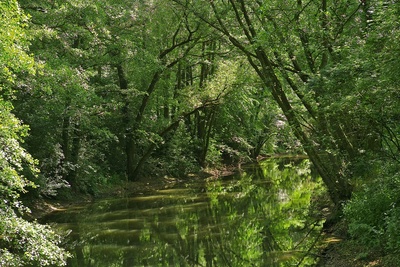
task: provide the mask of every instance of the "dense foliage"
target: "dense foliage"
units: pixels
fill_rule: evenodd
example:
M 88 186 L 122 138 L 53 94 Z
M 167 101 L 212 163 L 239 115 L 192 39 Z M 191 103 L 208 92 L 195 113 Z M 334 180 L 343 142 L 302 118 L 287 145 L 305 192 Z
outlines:
M 18 79 L 18 75 L 28 75 L 34 72 L 34 62 L 32 57 L 27 53 L 28 39 L 26 32 L 27 18 L 20 9 L 16 1 L 9 0 L 0 2 L 0 63 L 0 159 L 0 266 L 36 266 L 65 265 L 68 254 L 57 245 L 61 242 L 60 237 L 50 227 L 27 221 L 20 217 L 30 211 L 19 201 L 19 195 L 35 185 L 26 178 L 36 174 L 35 162 L 28 152 L 21 145 L 23 138 L 27 134 L 28 127 L 23 125 L 12 113 L 13 106 L 10 102 L 14 94 L 13 89 Z
M 95 1 L 63 0 L 23 0 L 17 1 L 8 0 L 0 2 L 0 166 L 4 216 L 15 218 L 13 224 L 0 224 L 3 233 L 9 225 L 24 225 L 16 216 L 18 195 L 34 182 L 39 187 L 28 189 L 37 196 L 54 196 L 59 193 L 83 192 L 95 195 L 99 186 L 166 175 L 183 176 L 203 168 L 242 163 L 275 153 L 306 153 L 321 176 L 333 202 L 339 209 L 347 201 L 345 217 L 349 218 L 350 233 L 364 242 L 376 241 L 385 253 L 398 253 L 399 245 L 394 226 L 399 214 L 398 168 L 400 163 L 399 92 L 399 24 L 400 4 L 395 1 L 353 1 L 321 0 L 317 1 L 171 0 L 136 1 L 104 0 Z M 49 230 L 32 223 L 43 238 Z M 57 243 L 57 237 L 50 235 L 51 244 Z
M 358 96 L 357 104 L 352 101 L 358 112 L 357 126 L 362 127 L 371 127 L 368 136 L 375 135 L 380 142 L 380 150 L 366 150 L 363 155 L 354 164 L 354 174 L 358 180 L 359 188 L 345 207 L 345 215 L 349 223 L 349 232 L 357 242 L 367 246 L 370 250 L 387 256 L 384 260 L 388 266 L 396 265 L 399 261 L 398 253 L 400 249 L 400 237 L 398 231 L 398 225 L 400 213 L 399 201 L 400 197 L 400 175 L 399 171 L 400 153 L 399 101 L 400 97 L 398 72 L 400 65 L 398 59 L 400 48 L 395 40 L 399 38 L 400 28 L 397 19 L 400 13 L 400 7 L 398 3 L 375 3 L 370 6 L 370 18 L 365 40 L 363 42 L 363 47 L 358 54 L 353 53 L 349 60 L 358 63 L 362 71 L 359 80 L 354 88 Z M 367 258 L 371 253 L 365 253 Z
M 189 12 L 165 1 L 139 2 L 104 1 L 76 1 L 20 1 L 25 10 L 32 16 L 31 30 L 33 37 L 30 50 L 45 67 L 33 77 L 22 80 L 16 103 L 16 113 L 31 127 L 31 134 L 27 141 L 27 148 L 40 163 L 41 172 L 40 181 L 42 194 L 52 194 L 55 188 L 70 184 L 72 189 L 96 194 L 96 185 L 117 181 L 125 176 L 130 180 L 136 180 L 140 177 L 165 174 L 178 176 L 197 171 L 202 167 L 224 163 L 233 163 L 254 159 L 261 154 L 274 152 L 274 142 L 286 143 L 286 135 L 275 137 L 275 121 L 280 116 L 276 106 L 246 64 L 242 56 L 231 50 L 215 32 Z

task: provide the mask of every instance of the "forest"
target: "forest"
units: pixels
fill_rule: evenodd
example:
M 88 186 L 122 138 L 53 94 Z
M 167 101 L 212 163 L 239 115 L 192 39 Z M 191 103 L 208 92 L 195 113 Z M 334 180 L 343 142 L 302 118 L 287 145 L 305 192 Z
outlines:
M 0 8 L 0 266 L 63 266 L 70 255 L 61 246 L 63 238 L 49 226 L 28 219 L 29 209 L 23 202 L 27 199 L 72 198 L 77 194 L 96 196 L 103 187 L 149 180 L 155 177 L 178 177 L 186 180 L 190 173 L 241 165 L 275 155 L 306 155 L 323 182 L 333 207 L 331 224 L 344 224 L 349 247 L 362 247 L 364 252 L 357 254 L 359 258 L 379 258 L 379 266 L 395 266 L 400 260 L 400 233 L 398 229 L 400 206 L 400 3 L 396 1 L 369 0 L 138 0 L 1 0 Z

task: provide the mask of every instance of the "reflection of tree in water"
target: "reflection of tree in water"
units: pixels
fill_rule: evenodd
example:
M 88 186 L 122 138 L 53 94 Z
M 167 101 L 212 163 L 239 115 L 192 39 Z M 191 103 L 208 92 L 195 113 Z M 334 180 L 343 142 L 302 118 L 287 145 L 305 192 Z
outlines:
M 307 223 L 311 194 L 314 187 L 308 169 L 308 163 L 304 161 L 294 167 L 292 163 L 287 163 L 285 168 L 280 168 L 275 161 L 266 161 L 261 165 L 250 170 L 245 170 L 240 179 L 221 189 L 224 190 L 229 189 L 233 197 L 224 199 L 227 194 L 216 195 L 217 200 L 211 201 L 218 212 L 228 219 L 229 229 L 237 229 L 230 235 L 226 236 L 222 251 L 227 251 L 234 266 L 245 265 L 250 266 L 249 263 L 254 263 L 258 266 L 284 266 L 296 263 L 298 255 L 302 259 L 304 253 L 308 251 L 313 239 L 311 235 L 309 241 L 303 237 L 310 234 L 310 227 L 317 232 L 315 225 Z M 313 259 L 306 257 L 305 264 Z M 286 197 L 282 198 L 279 193 L 283 192 Z M 219 188 L 214 185 L 211 189 Z M 281 261 L 285 260 L 286 264 Z
M 186 237 L 179 235 L 178 242 L 172 245 L 177 255 L 186 259 L 189 266 L 237 266 L 241 265 L 252 266 L 282 266 L 280 261 L 284 259 L 290 262 L 296 261 L 295 257 L 301 256 L 301 250 L 308 251 L 307 245 L 303 250 L 303 244 L 299 240 L 305 239 L 301 236 L 309 230 L 306 222 L 307 214 L 303 211 L 307 210 L 311 195 L 308 191 L 307 179 L 311 179 L 309 172 L 305 170 L 308 166 L 303 164 L 296 167 L 302 170 L 288 167 L 282 168 L 274 163 L 248 170 L 251 175 L 244 173 L 240 179 L 231 181 L 225 185 L 222 181 L 212 182 L 207 185 L 207 190 L 210 201 L 204 210 L 199 210 L 196 217 L 198 221 L 191 221 L 192 226 Z M 155 232 L 159 232 L 160 240 L 167 242 L 169 241 L 161 238 L 166 229 L 155 228 Z M 176 224 L 174 231 L 178 234 L 182 231 L 178 228 L 188 226 Z M 287 195 L 284 199 L 281 195 L 282 191 Z M 301 208 L 300 212 L 296 215 L 296 208 Z M 204 229 L 200 234 L 198 228 Z M 279 177 L 279 179 L 271 179 L 271 177 Z M 280 235 L 277 240 L 274 235 Z M 182 212 L 182 216 L 188 215 Z M 304 204 L 303 209 L 299 206 Z M 292 248 L 297 250 L 291 252 Z M 302 181 L 306 181 L 303 186 Z
M 187 188 L 166 191 L 154 196 L 104 202 L 81 216 L 78 225 L 81 238 L 75 242 L 81 245 L 75 247 L 76 257 L 70 266 L 203 266 L 207 267 L 218 266 L 290 266 L 295 265 L 306 266 L 314 260 L 306 254 L 314 240 L 314 235 L 319 232 L 315 224 L 309 223 L 309 207 L 312 191 L 319 188 L 313 182 L 306 161 L 295 165 L 289 162 L 282 167 L 274 159 L 255 166 L 245 168 L 242 173 L 233 177 L 211 180 L 199 185 L 189 184 Z

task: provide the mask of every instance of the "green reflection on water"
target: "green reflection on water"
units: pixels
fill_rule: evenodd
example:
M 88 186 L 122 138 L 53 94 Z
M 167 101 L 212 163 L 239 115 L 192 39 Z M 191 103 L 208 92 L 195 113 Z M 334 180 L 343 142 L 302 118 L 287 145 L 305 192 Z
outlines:
M 322 222 L 318 221 L 310 216 L 310 203 L 313 192 L 323 190 L 320 180 L 311 176 L 308 161 L 293 162 L 273 159 L 244 169 L 240 174 L 222 178 L 190 183 L 176 188 L 163 190 L 153 195 L 100 201 L 78 211 L 68 211 L 56 213 L 46 219 L 50 222 L 56 222 L 55 227 L 71 231 L 67 245 L 75 257 L 69 261 L 69 266 L 261 266 L 312 266 L 316 261 L 311 255 L 313 245 L 319 234 Z

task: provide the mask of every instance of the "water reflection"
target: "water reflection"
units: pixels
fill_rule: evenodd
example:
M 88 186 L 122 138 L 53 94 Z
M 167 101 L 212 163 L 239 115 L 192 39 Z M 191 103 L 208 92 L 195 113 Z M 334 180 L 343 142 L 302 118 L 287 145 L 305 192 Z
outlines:
M 47 220 L 56 223 L 55 227 L 71 231 L 67 245 L 75 257 L 69 261 L 69 266 L 231 266 L 312 266 L 315 260 L 312 256 L 312 247 L 319 233 L 321 222 L 310 217 L 310 202 L 313 191 L 322 190 L 321 183 L 311 176 L 307 160 L 295 163 L 289 161 L 267 160 L 258 165 L 247 168 L 241 173 L 230 177 L 193 182 L 171 189 L 161 190 L 153 195 L 100 201 L 81 210 L 73 210 L 52 214 Z

